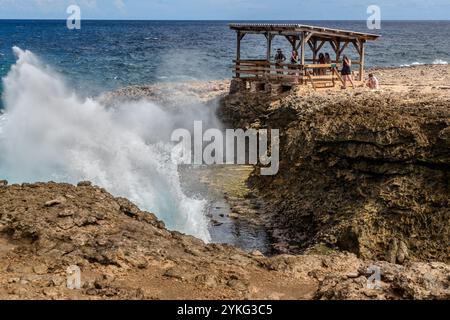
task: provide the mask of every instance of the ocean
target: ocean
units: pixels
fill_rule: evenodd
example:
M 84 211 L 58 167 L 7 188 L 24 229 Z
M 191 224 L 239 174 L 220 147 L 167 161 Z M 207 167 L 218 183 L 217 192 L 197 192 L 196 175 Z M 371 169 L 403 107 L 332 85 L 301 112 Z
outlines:
M 87 180 L 105 188 L 114 195 L 126 197 L 143 209 L 154 213 L 165 222 L 168 228 L 196 236 L 206 241 L 213 240 L 207 215 L 207 200 L 197 194 L 187 194 L 182 187 L 177 165 L 172 160 L 173 144 L 170 140 L 171 133 L 177 128 L 192 128 L 194 120 L 204 121 L 205 126 L 213 128 L 220 126 L 220 120 L 207 112 L 204 106 L 194 104 L 175 111 L 147 101 L 125 102 L 114 108 L 109 108 L 94 98 L 103 92 L 129 85 L 231 78 L 232 61 L 235 57 L 235 35 L 224 21 L 83 21 L 81 31 L 69 31 L 64 21 L 10 21 L 0 21 L 0 68 L 2 100 L 7 107 L 7 112 L 0 112 L 0 180 L 5 179 L 12 183 L 51 181 L 74 183 Z M 367 46 L 367 66 L 397 66 L 427 63 L 447 63 L 450 59 L 450 22 L 384 22 L 380 31 L 382 39 Z M 242 56 L 248 58 L 263 58 L 265 54 L 264 36 L 250 36 L 243 41 Z M 365 22 L 308 22 L 303 23 L 354 30 L 365 31 Z M 275 40 L 274 47 L 290 48 L 286 40 L 280 38 Z
M 71 83 L 71 87 L 87 96 L 124 86 L 130 85 L 180 81 L 222 79 L 231 77 L 232 61 L 235 57 L 235 33 L 228 28 L 229 21 L 82 21 L 81 30 L 67 30 L 65 21 L 0 20 L 0 77 L 4 77 L 16 61 L 11 48 L 15 46 L 31 51 Z M 368 67 L 377 66 L 405 66 L 417 64 L 448 63 L 450 58 L 450 21 L 385 21 L 376 33 L 382 34 L 380 40 L 368 43 L 366 61 Z M 365 21 L 289 21 L 289 23 L 299 23 L 366 32 L 374 32 L 367 29 Z M 247 36 L 242 45 L 242 56 L 249 58 L 263 58 L 265 54 L 265 42 L 263 36 Z M 275 39 L 274 48 L 281 47 L 289 51 L 289 43 L 283 38 Z

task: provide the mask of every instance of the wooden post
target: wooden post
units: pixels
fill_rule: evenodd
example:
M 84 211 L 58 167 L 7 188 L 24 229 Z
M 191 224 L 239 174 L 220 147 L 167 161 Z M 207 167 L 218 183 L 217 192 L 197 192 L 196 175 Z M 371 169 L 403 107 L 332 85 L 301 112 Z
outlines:
M 237 51 L 236 58 L 239 62 L 240 59 L 241 51 L 241 32 L 238 31 L 237 34 Z
M 364 81 L 364 77 L 365 77 L 364 73 L 365 55 L 365 45 L 364 40 L 361 40 L 359 41 L 360 45 L 360 61 L 359 59 L 360 64 L 359 69 L 359 81 Z
M 338 64 L 340 60 L 341 50 L 341 43 L 338 39 L 336 42 L 336 63 Z
M 306 33 L 302 32 L 301 43 L 301 65 L 304 66 L 305 64 L 305 34 Z
M 313 64 L 315 64 L 317 60 L 317 52 L 318 54 L 317 45 L 317 41 L 315 38 L 313 41 Z
M 243 36 L 239 30 L 237 33 L 237 39 L 236 56 L 236 65 L 237 69 L 240 67 L 241 51 L 241 41 Z M 240 78 L 240 74 L 237 70 L 236 74 L 236 77 L 239 78 Z
M 302 75 L 302 79 L 305 74 L 305 68 L 304 70 L 305 62 L 305 44 L 306 46 L 305 37 L 305 32 L 302 32 L 302 35 L 300 43 L 301 49 L 301 62 L 300 60 L 301 66 L 301 70 L 300 74 Z M 302 81 L 301 79 L 301 84 L 303 84 L 303 79 Z
M 267 62 L 271 62 L 270 61 L 272 46 L 273 35 L 269 33 L 266 34 L 267 44 L 267 49 L 266 58 Z

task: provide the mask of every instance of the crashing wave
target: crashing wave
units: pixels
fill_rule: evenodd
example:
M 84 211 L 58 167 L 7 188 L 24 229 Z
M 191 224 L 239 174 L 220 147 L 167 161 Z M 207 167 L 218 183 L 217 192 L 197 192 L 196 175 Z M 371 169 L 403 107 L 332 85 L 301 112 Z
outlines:
M 17 62 L 4 80 L 4 96 L 5 114 L 0 116 L 0 176 L 14 183 L 49 181 L 76 183 L 83 180 L 89 180 L 117 196 L 126 197 L 145 210 L 154 212 L 172 229 L 196 236 L 206 241 L 210 240 L 207 220 L 204 214 L 205 201 L 188 197 L 183 193 L 177 166 L 171 162 L 171 145 L 169 141 L 172 130 L 174 116 L 154 103 L 146 102 L 123 103 L 113 108 L 108 108 L 101 103 L 92 99 L 81 99 L 65 85 L 58 75 L 41 63 L 33 53 L 15 47 L 14 51 L 17 57 Z

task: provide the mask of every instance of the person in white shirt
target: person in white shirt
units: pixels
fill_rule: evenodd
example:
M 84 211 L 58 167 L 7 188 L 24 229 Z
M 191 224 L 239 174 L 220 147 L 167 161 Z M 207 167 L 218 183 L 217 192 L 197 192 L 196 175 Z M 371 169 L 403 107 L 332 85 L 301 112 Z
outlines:
M 379 88 L 379 82 L 377 78 L 372 74 L 369 74 L 369 78 L 367 83 L 367 87 L 368 87 L 373 90 L 378 90 Z

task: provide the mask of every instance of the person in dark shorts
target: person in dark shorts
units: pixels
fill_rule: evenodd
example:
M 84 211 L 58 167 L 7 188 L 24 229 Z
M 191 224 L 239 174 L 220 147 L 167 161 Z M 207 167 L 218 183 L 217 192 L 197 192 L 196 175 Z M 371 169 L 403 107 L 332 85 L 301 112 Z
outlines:
M 347 81 L 351 81 L 350 82 L 353 88 L 355 88 L 355 86 L 351 76 L 352 72 L 351 71 L 351 60 L 345 55 L 344 54 L 343 61 L 343 66 L 341 72 L 342 77 L 344 82 L 342 89 L 346 89 L 347 87 Z
M 282 51 L 282 49 L 278 49 L 277 52 L 276 56 L 275 54 L 276 69 L 280 69 L 280 70 L 284 69 L 282 64 L 283 64 L 284 61 L 286 61 L 286 58 Z M 278 71 L 277 74 L 283 74 L 283 72 L 282 71 Z

